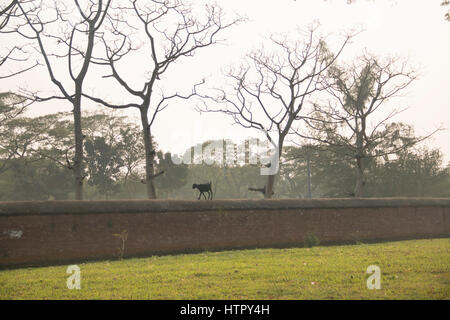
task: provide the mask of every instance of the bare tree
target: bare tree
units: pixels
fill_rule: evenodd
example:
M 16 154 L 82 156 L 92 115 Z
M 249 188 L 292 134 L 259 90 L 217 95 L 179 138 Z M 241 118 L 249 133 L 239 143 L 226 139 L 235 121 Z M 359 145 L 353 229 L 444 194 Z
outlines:
M 205 102 L 204 112 L 221 112 L 231 116 L 237 124 L 246 128 L 254 128 L 262 131 L 276 148 L 278 165 L 283 150 L 283 146 L 286 136 L 291 132 L 294 122 L 301 118 L 301 112 L 312 95 L 327 88 L 323 78 L 326 72 L 334 63 L 352 36 L 347 35 L 337 50 L 337 54 L 333 54 L 326 44 L 324 38 L 316 35 L 316 28 L 310 28 L 303 36 L 303 40 L 293 41 L 289 40 L 287 36 L 271 36 L 270 42 L 265 45 L 274 47 L 274 52 L 269 52 L 262 49 L 248 54 L 245 63 L 241 67 L 236 69 L 232 68 L 226 73 L 226 77 L 231 80 L 231 87 L 224 89 L 215 89 L 213 94 L 201 94 L 205 101 L 212 100 L 219 106 L 213 110 Z M 268 179 L 265 188 L 265 198 L 272 198 L 276 172 L 268 175 Z M 274 140 L 271 136 L 274 131 L 277 136 Z
M 185 95 L 176 93 L 169 95 L 156 92 L 156 84 L 171 66 L 183 58 L 193 56 L 199 49 L 207 47 L 217 43 L 217 34 L 242 20 L 238 18 L 226 23 L 223 21 L 224 15 L 221 9 L 217 6 L 206 6 L 206 15 L 203 20 L 195 18 L 192 7 L 178 0 L 170 1 L 142 1 L 132 0 L 129 7 L 121 6 L 121 14 L 109 17 L 112 32 L 119 40 L 113 41 L 103 38 L 106 58 L 96 58 L 95 63 L 108 66 L 111 72 L 106 76 L 115 79 L 122 88 L 138 102 L 119 105 L 107 101 L 106 99 L 84 94 L 88 98 L 107 107 L 114 108 L 125 108 L 134 107 L 139 109 L 143 135 L 146 171 L 146 175 L 143 181 L 147 187 L 147 195 L 149 199 L 156 199 L 156 192 L 153 180 L 164 172 L 155 173 L 155 151 L 151 129 L 158 113 L 165 109 L 169 100 L 175 98 L 188 99 L 195 95 L 196 88 L 200 83 L 194 85 L 192 93 Z M 144 35 L 144 42 L 140 48 L 148 50 L 148 56 L 152 59 L 147 63 L 143 63 L 143 67 L 149 67 L 148 76 L 142 80 L 142 89 L 135 89 L 119 70 L 118 65 L 120 60 L 137 49 L 133 45 L 133 40 L 131 34 L 123 33 L 126 28 L 130 30 L 142 30 Z M 136 28 L 131 25 L 133 19 L 123 17 L 124 13 L 132 11 L 127 17 L 137 17 L 137 21 L 141 28 Z
M 400 123 L 389 123 L 388 121 L 403 110 L 395 108 L 383 116 L 377 116 L 378 111 L 391 99 L 397 97 L 417 78 L 417 74 L 409 68 L 406 62 L 398 58 L 379 59 L 366 53 L 349 66 L 335 66 L 329 70 L 329 84 L 327 91 L 331 98 L 327 102 L 314 104 L 314 109 L 310 116 L 302 118 L 307 128 L 311 129 L 309 134 L 297 132 L 300 137 L 312 140 L 330 146 L 330 150 L 334 150 L 341 155 L 354 162 L 356 173 L 354 196 L 359 197 L 363 196 L 365 181 L 365 162 L 368 158 L 379 157 L 385 157 L 410 147 L 430 136 L 422 137 L 414 137 L 411 127 Z
M 10 19 L 13 14 L 16 4 L 17 0 L 14 0 L 10 1 L 0 5 L 0 30 L 4 29 L 8 23 Z
M 73 162 L 70 166 L 73 170 L 75 185 L 75 197 L 78 201 L 83 199 L 84 160 L 83 155 L 83 137 L 81 119 L 81 103 L 83 92 L 83 86 L 91 61 L 93 51 L 99 31 L 109 8 L 111 0 L 94 2 L 89 0 L 84 2 L 74 0 L 72 9 L 64 2 L 58 1 L 51 7 L 41 1 L 33 1 L 25 3 L 16 2 L 21 14 L 22 22 L 13 30 L 26 38 L 34 40 L 37 44 L 37 50 L 42 57 L 52 82 L 57 86 L 62 96 L 40 97 L 34 96 L 35 100 L 42 101 L 53 99 L 64 99 L 70 102 L 73 106 L 75 145 L 75 152 Z M 68 85 L 54 73 L 58 58 L 66 61 L 71 84 Z M 60 44 L 66 44 L 67 50 L 64 54 L 59 53 Z M 81 36 L 83 40 L 81 45 L 77 45 L 75 39 Z M 68 29 L 61 30 L 63 23 Z M 76 66 L 80 66 L 77 73 Z M 54 23 L 58 24 L 56 29 Z
M 14 24 L 14 20 L 21 15 L 18 6 L 18 0 L 13 0 L 0 5 L 0 34 L 4 34 L 2 38 L 9 33 L 12 33 L 11 29 L 8 28 L 9 25 Z M 7 61 L 20 62 L 27 62 L 28 58 L 26 49 L 26 45 L 15 44 L 14 46 L 10 47 L 6 46 L 3 48 L 4 52 L 0 52 L 0 67 L 4 67 Z M 37 61 L 35 63 L 19 69 L 4 75 L 0 75 L 0 80 L 12 77 L 30 70 L 39 65 Z M 21 3 L 27 3 L 33 0 L 22 0 Z

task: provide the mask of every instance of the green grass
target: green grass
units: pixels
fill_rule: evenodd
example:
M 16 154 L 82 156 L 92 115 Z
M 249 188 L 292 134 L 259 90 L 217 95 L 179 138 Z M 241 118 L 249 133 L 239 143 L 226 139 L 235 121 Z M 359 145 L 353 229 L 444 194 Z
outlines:
M 0 271 L 0 299 L 450 299 L 450 239 L 431 239 L 373 244 L 286 249 L 270 249 L 242 250 L 133 259 L 78 264 L 81 270 L 81 290 L 68 290 L 65 282 L 69 276 L 66 272 L 67 266 L 60 266 L 37 268 L 26 268 Z M 378 265 L 381 270 L 381 290 L 367 290 L 366 282 L 369 275 L 365 271 L 369 265 Z

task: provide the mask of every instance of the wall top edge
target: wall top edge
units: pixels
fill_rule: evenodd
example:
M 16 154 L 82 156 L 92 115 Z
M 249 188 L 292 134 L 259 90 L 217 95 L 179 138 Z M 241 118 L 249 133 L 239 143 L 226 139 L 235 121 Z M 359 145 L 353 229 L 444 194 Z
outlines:
M 61 200 L 57 201 L 28 201 L 0 202 L 0 216 L 17 215 L 47 215 L 121 213 L 181 212 L 213 211 L 256 210 L 299 209 L 354 208 L 419 207 L 450 207 L 450 198 L 335 198 L 333 199 L 282 199 L 260 200 L 199 200 L 188 201 L 182 200 L 126 200 L 92 201 Z

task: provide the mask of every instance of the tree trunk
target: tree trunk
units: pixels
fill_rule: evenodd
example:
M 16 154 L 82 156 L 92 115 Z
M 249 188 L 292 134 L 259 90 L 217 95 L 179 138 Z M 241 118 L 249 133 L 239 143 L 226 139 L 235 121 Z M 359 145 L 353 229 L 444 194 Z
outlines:
M 354 197 L 358 198 L 363 196 L 363 191 L 365 184 L 364 169 L 364 161 L 363 136 L 364 132 L 359 130 L 359 125 L 356 118 L 355 120 L 356 124 L 355 126 L 357 131 L 356 138 L 356 145 L 357 149 L 356 158 L 356 180 L 354 192 Z
M 268 176 L 265 193 L 264 197 L 266 198 L 264 199 L 268 199 L 272 198 L 273 194 L 273 190 L 275 179 L 275 178 L 278 173 L 274 173 L 276 174 L 270 175 Z M 278 150 L 278 154 L 276 155 L 278 163 L 276 165 L 278 168 L 279 171 L 279 161 L 281 157 L 281 154 L 284 140 L 285 134 L 280 134 L 278 141 L 278 147 L 277 145 Z M 272 164 L 270 165 L 275 165 L 275 164 L 270 163 Z
M 356 163 L 356 182 L 354 192 L 354 196 L 357 197 L 362 197 L 363 195 L 364 188 L 365 184 L 365 177 L 364 172 L 363 159 L 362 157 L 358 157 Z
M 310 160 L 310 156 L 308 152 L 307 156 L 307 160 L 306 158 L 307 164 L 307 182 L 308 194 L 308 198 L 310 199 L 312 198 L 311 185 L 311 177 Z
M 83 151 L 83 137 L 81 123 L 81 88 L 77 85 L 73 106 L 74 124 L 75 146 L 75 153 L 73 165 L 73 172 L 75 183 L 75 200 L 83 200 L 83 182 L 84 178 Z
M 272 196 L 273 188 L 275 179 L 275 175 L 269 175 L 267 181 L 266 188 L 266 192 L 264 196 L 265 199 L 270 199 Z
M 156 192 L 153 181 L 154 179 L 154 160 L 155 152 L 153 149 L 153 143 L 150 128 L 148 121 L 147 110 L 146 108 L 141 108 L 141 119 L 143 131 L 144 144 L 145 152 L 145 159 L 146 175 L 145 180 L 147 191 L 147 195 L 148 199 L 156 199 Z

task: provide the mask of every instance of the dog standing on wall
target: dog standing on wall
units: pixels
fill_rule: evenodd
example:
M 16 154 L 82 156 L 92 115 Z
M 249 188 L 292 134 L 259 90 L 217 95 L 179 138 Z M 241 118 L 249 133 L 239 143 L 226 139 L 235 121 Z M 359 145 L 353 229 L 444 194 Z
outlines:
M 194 189 L 197 188 L 200 192 L 198 199 L 199 201 L 202 195 L 203 195 L 206 201 L 206 198 L 207 200 L 205 193 L 208 193 L 208 199 L 211 200 L 212 200 L 213 196 L 212 188 L 212 184 L 211 182 L 204 184 L 193 184 L 192 188 Z

